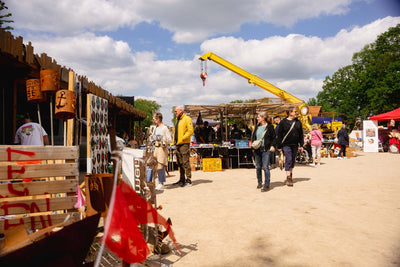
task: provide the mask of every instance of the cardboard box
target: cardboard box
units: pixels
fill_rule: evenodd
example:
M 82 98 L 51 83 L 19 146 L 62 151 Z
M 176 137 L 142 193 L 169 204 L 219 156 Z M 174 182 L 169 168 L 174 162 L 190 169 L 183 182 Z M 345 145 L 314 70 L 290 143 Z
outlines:
M 357 155 L 354 147 L 347 147 L 346 150 L 346 156 L 349 157 L 356 157 Z
M 197 156 L 193 157 L 190 157 L 190 161 L 191 171 L 196 171 L 197 163 Z

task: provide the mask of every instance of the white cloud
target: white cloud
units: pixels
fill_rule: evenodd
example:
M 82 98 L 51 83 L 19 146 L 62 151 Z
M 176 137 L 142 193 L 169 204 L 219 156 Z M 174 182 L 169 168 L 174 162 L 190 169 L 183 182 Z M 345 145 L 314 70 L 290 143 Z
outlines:
M 243 23 L 255 23 L 264 22 L 289 27 L 301 19 L 313 18 L 323 15 L 344 14 L 352 2 L 361 0 L 283 0 L 279 1 L 271 0 L 250 0 L 246 1 L 238 0 L 205 0 L 201 1 L 193 0 L 139 0 L 135 1 L 127 0 L 65 0 L 61 1 L 53 0 L 10 0 L 7 4 L 15 22 L 16 27 L 40 32 L 45 31 L 65 35 L 73 35 L 88 31 L 110 31 L 126 26 L 133 27 L 139 23 L 157 21 L 162 27 L 174 33 L 173 40 L 179 43 L 188 43 L 201 41 L 218 33 L 228 33 L 238 31 Z
M 351 58 L 354 53 L 360 51 L 365 45 L 374 41 L 379 34 L 400 23 L 400 17 L 377 20 L 368 25 L 351 27 L 340 31 L 334 36 L 326 38 L 296 34 L 269 37 L 261 40 L 246 40 L 230 36 L 229 33 L 238 31 L 243 24 L 265 22 L 289 27 L 298 20 L 326 15 L 346 13 L 349 5 L 355 1 L 347 0 L 332 1 L 328 0 L 283 0 L 279 1 L 265 0 L 223 0 L 219 1 L 159 0 L 66 0 L 62 1 L 50 0 L 10 0 L 7 4 L 15 22 L 12 26 L 19 30 L 30 30 L 28 35 L 23 36 L 24 40 L 31 41 L 35 49 L 35 53 L 45 53 L 57 60 L 59 64 L 72 68 L 80 75 L 84 75 L 113 94 L 123 94 L 157 101 L 169 113 L 173 105 L 192 104 L 217 104 L 239 99 L 245 100 L 270 96 L 266 91 L 250 84 L 244 79 L 212 62 L 208 62 L 208 78 L 204 88 L 200 77 L 200 68 L 197 56 L 189 60 L 160 60 L 154 52 L 135 52 L 124 40 L 116 40 L 100 32 L 111 31 L 124 26 L 134 26 L 141 22 L 159 22 L 160 26 L 171 31 L 175 42 L 186 43 L 201 41 L 207 37 L 216 34 L 226 33 L 226 36 L 203 41 L 200 47 L 201 53 L 212 51 L 233 63 L 303 100 L 314 97 L 321 88 L 324 75 L 331 75 L 339 68 L 351 63 Z M 166 114 L 166 122 L 168 123 L 170 114 Z

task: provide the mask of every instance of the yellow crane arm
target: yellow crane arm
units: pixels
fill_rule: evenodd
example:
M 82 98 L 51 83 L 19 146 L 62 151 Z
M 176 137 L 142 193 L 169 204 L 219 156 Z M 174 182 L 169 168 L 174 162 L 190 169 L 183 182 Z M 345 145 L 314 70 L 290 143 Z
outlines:
M 300 99 L 275 86 L 268 82 L 262 79 L 257 76 L 250 73 L 231 63 L 211 52 L 209 52 L 198 58 L 203 61 L 207 60 L 211 60 L 247 79 L 248 79 L 248 83 L 254 84 L 262 88 L 279 97 L 287 102 L 292 103 L 305 102 Z
M 298 107 L 299 109 L 300 117 L 304 127 L 310 129 L 310 125 L 311 117 L 308 113 L 308 108 L 304 101 L 290 94 L 283 90 L 260 78 L 252 74 L 229 62 L 215 54 L 211 52 L 209 52 L 198 58 L 203 61 L 207 60 L 211 60 L 245 78 L 248 79 L 248 83 L 252 83 L 273 94 L 290 103 L 303 103 Z

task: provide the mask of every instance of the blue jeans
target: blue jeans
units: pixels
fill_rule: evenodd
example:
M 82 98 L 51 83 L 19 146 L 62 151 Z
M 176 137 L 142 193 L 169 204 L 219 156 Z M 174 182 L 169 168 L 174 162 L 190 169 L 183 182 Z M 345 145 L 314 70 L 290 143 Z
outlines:
M 157 170 L 157 174 L 159 183 L 164 183 L 166 180 L 166 175 L 165 168 L 162 168 Z M 153 168 L 151 167 L 146 167 L 146 182 L 152 182 L 153 178 Z
M 257 180 L 259 184 L 262 184 L 262 170 L 264 170 L 265 180 L 264 185 L 269 186 L 270 184 L 270 171 L 269 169 L 271 152 L 269 150 L 265 152 L 264 148 L 259 148 L 261 149 L 256 150 L 253 152 L 255 159 Z

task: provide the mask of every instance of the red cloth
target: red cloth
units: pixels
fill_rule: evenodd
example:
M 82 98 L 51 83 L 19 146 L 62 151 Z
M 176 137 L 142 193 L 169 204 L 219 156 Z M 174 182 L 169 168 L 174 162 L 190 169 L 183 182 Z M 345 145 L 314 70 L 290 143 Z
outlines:
M 168 232 L 176 247 L 179 250 L 171 227 L 165 219 L 160 215 L 157 212 L 150 203 L 138 196 L 136 192 L 128 185 L 125 182 L 121 181 L 121 185 L 117 186 L 113 212 L 106 240 L 106 244 L 109 249 L 126 262 L 131 263 L 141 262 L 145 260 L 147 256 L 150 252 L 144 239 L 137 225 L 142 224 L 154 223 L 164 226 Z
M 158 214 L 151 204 L 141 197 L 137 195 L 137 193 L 128 185 L 122 181 L 120 186 L 124 195 L 126 199 L 129 204 L 129 208 L 133 213 L 139 225 L 140 224 L 145 224 L 152 223 L 156 224 L 161 225 L 166 229 L 175 246 L 178 251 L 179 247 L 177 244 L 174 234 L 170 225 L 165 218 Z
M 144 239 L 138 227 L 137 228 L 138 223 L 132 213 L 128 208 L 128 203 L 124 195 L 120 186 L 117 185 L 113 212 L 107 236 L 106 237 L 106 244 L 109 249 L 126 262 L 131 263 L 135 263 L 144 261 L 150 252 Z

